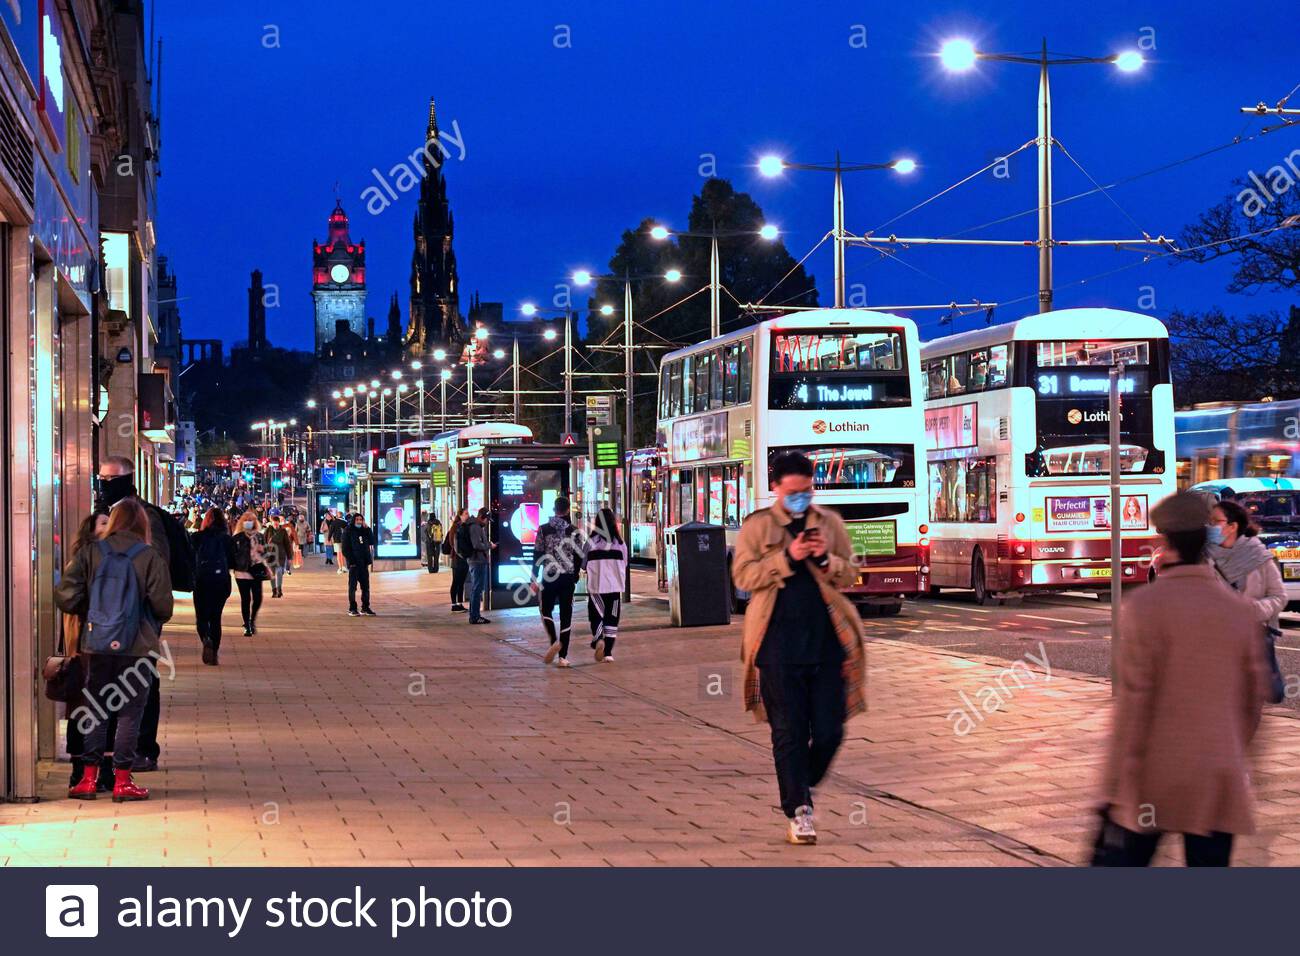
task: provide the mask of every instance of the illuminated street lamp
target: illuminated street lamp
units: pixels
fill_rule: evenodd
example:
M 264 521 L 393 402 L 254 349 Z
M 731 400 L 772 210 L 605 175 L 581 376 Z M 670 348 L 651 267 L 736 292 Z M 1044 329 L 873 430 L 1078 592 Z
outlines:
M 938 55 L 941 63 L 949 72 L 968 72 L 980 61 L 1008 62 L 1035 66 L 1039 69 L 1037 150 L 1038 156 L 1038 207 L 1039 303 L 1040 313 L 1051 311 L 1053 302 L 1053 275 L 1052 248 L 1054 243 L 1052 213 L 1052 113 L 1048 67 L 1076 65 L 1108 64 L 1127 74 L 1140 69 L 1145 60 L 1138 51 L 1126 51 L 1104 57 L 1050 56 L 1044 39 L 1039 56 L 982 52 L 967 38 L 953 38 L 942 43 Z
M 707 238 L 711 240 L 710 284 L 710 338 L 716 337 L 721 334 L 721 281 L 719 247 L 719 238 L 745 237 L 755 235 L 753 231 L 735 231 L 720 233 L 716 231 L 706 232 L 674 231 L 661 224 L 656 224 L 649 231 L 650 237 L 663 242 L 671 236 L 691 238 Z M 763 225 L 757 232 L 758 236 L 769 241 L 776 239 L 779 233 L 774 225 Z M 673 268 L 666 277 L 670 281 L 678 281 L 682 274 Z
M 909 158 L 899 158 L 887 163 L 842 163 L 837 151 L 835 163 L 830 165 L 795 163 L 773 154 L 762 156 L 758 162 L 759 173 L 768 178 L 779 176 L 786 169 L 834 172 L 833 218 L 834 262 L 834 308 L 844 308 L 846 299 L 845 288 L 845 256 L 846 234 L 844 222 L 844 201 L 842 177 L 844 173 L 872 170 L 891 170 L 903 175 L 913 173 L 917 167 L 916 160 Z

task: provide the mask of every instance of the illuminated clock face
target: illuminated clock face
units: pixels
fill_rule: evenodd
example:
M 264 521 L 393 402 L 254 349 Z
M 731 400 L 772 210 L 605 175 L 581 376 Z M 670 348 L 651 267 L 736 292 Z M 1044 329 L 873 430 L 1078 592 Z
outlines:
M 350 269 L 345 265 L 341 263 L 335 265 L 331 268 L 330 275 L 332 280 L 336 283 L 343 283 L 347 281 L 350 274 Z

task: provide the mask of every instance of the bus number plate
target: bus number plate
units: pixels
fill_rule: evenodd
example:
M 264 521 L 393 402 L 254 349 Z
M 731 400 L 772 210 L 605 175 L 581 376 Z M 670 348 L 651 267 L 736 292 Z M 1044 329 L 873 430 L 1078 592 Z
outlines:
M 1104 568 L 1086 568 L 1078 570 L 1080 578 L 1110 578 L 1112 575 L 1112 569 L 1108 567 Z
M 1281 560 L 1300 560 L 1300 548 L 1279 548 L 1274 551 L 1275 557 Z

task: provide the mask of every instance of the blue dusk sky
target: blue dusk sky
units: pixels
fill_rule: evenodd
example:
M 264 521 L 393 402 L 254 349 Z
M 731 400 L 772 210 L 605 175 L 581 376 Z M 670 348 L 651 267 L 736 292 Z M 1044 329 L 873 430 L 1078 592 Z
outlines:
M 806 171 L 763 180 L 754 164 L 767 151 L 802 162 L 918 160 L 914 175 L 867 171 L 846 177 L 847 228 L 871 231 L 1034 137 L 1037 76 L 1033 67 L 986 62 L 962 76 L 944 72 L 933 54 L 944 39 L 962 34 L 990 52 L 1033 52 L 1045 36 L 1053 53 L 1101 56 L 1143 45 L 1149 62 L 1135 75 L 1102 64 L 1054 70 L 1055 135 L 1088 175 L 1057 154 L 1057 199 L 1171 164 L 1242 137 L 1244 142 L 1130 183 L 1056 208 L 1057 239 L 1174 235 L 1252 170 L 1262 174 L 1300 147 L 1300 127 L 1251 138 L 1265 123 L 1238 112 L 1242 105 L 1276 101 L 1300 82 L 1293 32 L 1216 2 L 876 2 L 793 4 L 786 2 L 327 2 L 161 3 L 156 22 L 164 47 L 159 243 L 178 274 L 185 336 L 244 339 L 249 271 L 259 267 L 280 300 L 268 313 L 268 336 L 278 346 L 312 347 L 311 243 L 323 237 L 337 186 L 356 238 L 367 242 L 369 311 L 382 329 L 392 292 L 407 304 L 415 189 L 376 215 L 366 212 L 363 190 L 422 145 L 429 96 L 436 96 L 441 126 L 458 129 L 465 148 L 446 162 L 464 310 L 473 291 L 514 313 L 524 300 L 546 301 L 575 266 L 604 268 L 622 233 L 649 215 L 683 226 L 704 167 L 753 195 L 799 259 L 831 228 L 831 178 Z M 998 322 L 1036 310 L 1036 256 L 1032 249 L 928 247 L 886 255 L 849 249 L 849 290 L 871 304 L 999 301 Z M 1230 296 L 1227 265 L 1168 264 L 1131 251 L 1064 249 L 1056 253 L 1057 306 L 1098 305 L 1155 311 L 1218 307 L 1237 314 L 1289 306 L 1290 296 Z M 1035 208 L 1036 174 L 1032 148 L 1011 160 L 1002 179 L 990 172 L 887 226 L 899 235 L 949 235 Z M 986 238 L 1033 239 L 1037 222 L 1031 213 L 971 234 Z M 808 260 L 825 304 L 831 300 L 832 257 L 827 243 Z M 937 313 L 916 313 L 924 333 L 937 333 Z

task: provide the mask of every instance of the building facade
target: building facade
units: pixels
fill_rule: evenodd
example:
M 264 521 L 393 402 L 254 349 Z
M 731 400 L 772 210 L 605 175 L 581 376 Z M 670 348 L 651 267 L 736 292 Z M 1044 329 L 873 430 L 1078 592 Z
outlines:
M 61 622 L 52 593 L 79 525 L 91 511 L 94 475 L 103 454 L 126 454 L 137 463 L 137 481 L 147 493 L 162 475 L 156 437 L 166 437 L 166 424 L 151 413 L 145 429 L 137 396 L 144 376 L 162 375 L 165 419 L 168 369 L 156 361 L 157 331 L 153 208 L 158 130 L 153 110 L 142 4 L 134 0 L 9 0 L 0 8 L 0 150 L 0 423 L 6 438 L 6 454 L 0 457 L 0 583 L 4 590 L 0 637 L 0 800 L 33 800 L 36 796 L 36 762 L 56 756 L 60 716 L 39 691 L 39 664 L 54 651 Z

